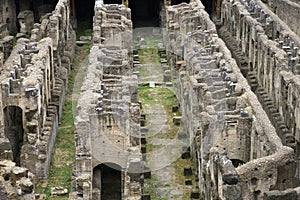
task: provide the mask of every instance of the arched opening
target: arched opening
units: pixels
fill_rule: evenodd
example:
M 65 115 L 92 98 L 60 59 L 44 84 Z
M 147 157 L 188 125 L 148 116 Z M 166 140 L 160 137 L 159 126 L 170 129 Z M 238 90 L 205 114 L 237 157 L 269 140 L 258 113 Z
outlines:
M 4 113 L 5 133 L 6 137 L 10 140 L 11 147 L 13 154 L 13 161 L 18 165 L 20 165 L 20 160 L 21 148 L 23 144 L 24 129 L 23 128 L 23 117 L 22 113 L 23 113 L 21 108 L 16 106 L 8 106 L 4 108 Z
M 98 199 L 121 200 L 122 198 L 122 173 L 121 168 L 119 165 L 112 163 L 102 163 L 104 164 L 97 165 L 93 170 L 93 199 Z
M 133 25 L 135 27 L 149 27 L 153 26 L 154 27 L 159 26 L 160 22 L 160 12 L 163 6 L 163 4 L 161 0 L 151 0 L 153 1 L 145 0 L 130 0 L 129 2 L 129 6 L 131 10 Z
M 171 0 L 171 5 L 177 5 L 183 3 L 190 3 L 190 0 Z

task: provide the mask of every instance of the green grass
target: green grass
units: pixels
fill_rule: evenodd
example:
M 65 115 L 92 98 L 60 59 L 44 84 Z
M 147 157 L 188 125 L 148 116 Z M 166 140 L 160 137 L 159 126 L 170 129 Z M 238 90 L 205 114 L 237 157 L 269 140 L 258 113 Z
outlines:
M 146 43 L 148 47 L 157 48 L 157 44 L 160 43 L 162 43 L 162 37 L 160 36 L 153 36 L 151 37 L 146 39 Z
M 138 52 L 139 57 L 140 61 L 141 64 L 145 64 L 149 63 L 153 64 L 155 63 L 160 64 L 160 57 L 159 57 L 157 48 L 143 48 L 145 49 L 140 49 Z
M 159 86 L 154 88 L 147 86 L 139 86 L 139 99 L 142 103 L 142 105 L 153 105 L 158 104 L 162 105 L 167 115 L 167 120 L 166 124 L 170 127 L 168 131 L 162 134 L 158 134 L 154 137 L 164 139 L 173 139 L 176 135 L 180 127 L 173 124 L 173 116 L 181 116 L 180 110 L 175 113 L 172 112 L 172 106 L 179 106 L 179 103 L 172 90 L 168 88 L 163 86 Z M 183 199 L 190 199 L 190 187 L 185 186 L 185 181 L 187 178 L 192 180 L 194 185 L 197 184 L 194 176 L 185 177 L 183 173 L 184 168 L 192 165 L 192 159 L 183 159 L 179 158 L 178 160 L 171 164 L 175 171 L 172 179 L 177 185 L 181 185 L 183 189 L 183 195 L 176 195 L 172 196 L 173 198 L 180 197 Z M 159 55 L 158 57 L 156 46 L 159 40 L 156 40 L 156 38 L 147 38 L 146 41 L 147 45 L 150 44 L 149 48 L 139 50 L 139 55 L 141 64 L 154 63 L 159 63 Z M 166 198 L 162 198 L 157 188 L 166 188 L 172 187 L 173 183 L 161 183 L 156 177 L 152 175 L 150 179 L 145 181 L 145 193 L 150 195 L 152 200 L 166 200 Z M 147 153 L 161 148 L 160 145 L 146 143 L 146 149 Z M 146 116 L 146 127 L 148 124 L 148 116 Z M 140 75 L 143 76 L 143 71 L 140 70 Z
M 67 188 L 70 193 L 71 189 L 71 184 L 72 166 L 75 161 L 75 156 L 74 133 L 74 123 L 72 109 L 72 101 L 69 100 L 65 102 L 64 112 L 63 113 L 60 127 L 57 135 L 54 151 L 52 157 L 51 165 L 49 173 L 48 179 L 41 179 L 37 187 L 37 193 L 43 193 L 47 195 L 47 199 L 68 199 L 68 195 L 55 197 L 53 196 L 50 197 L 50 191 L 51 187 L 59 186 L 65 188 Z
M 177 105 L 178 106 L 179 104 L 173 92 L 173 91 L 168 88 L 161 86 L 157 86 L 159 87 L 152 88 L 148 86 L 140 86 L 139 89 L 139 97 L 140 101 L 144 104 L 154 105 L 155 104 L 159 104 L 163 105 L 164 108 L 167 113 L 169 118 L 172 118 L 174 114 L 180 116 L 180 112 L 174 113 L 172 113 L 172 107 Z
M 151 105 L 158 104 L 164 105 L 163 106 L 167 114 L 167 122 L 170 126 L 170 130 L 165 134 L 161 134 L 156 137 L 161 138 L 166 138 L 171 139 L 175 137 L 178 131 L 179 127 L 174 125 L 173 124 L 173 116 L 181 116 L 181 115 L 180 111 L 179 111 L 175 113 L 172 112 L 172 107 L 177 105 L 178 106 L 179 104 L 176 97 L 174 95 L 173 91 L 168 88 L 164 87 L 159 87 L 151 88 L 148 86 L 140 86 L 139 89 L 139 99 L 141 100 L 142 104 L 147 104 Z M 146 126 L 148 121 L 146 120 Z M 148 117 L 145 118 L 147 119 Z

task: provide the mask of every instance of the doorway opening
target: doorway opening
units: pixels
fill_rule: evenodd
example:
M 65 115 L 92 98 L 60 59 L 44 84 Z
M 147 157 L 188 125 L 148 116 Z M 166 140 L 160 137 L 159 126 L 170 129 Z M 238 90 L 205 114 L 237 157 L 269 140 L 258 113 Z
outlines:
M 6 137 L 10 140 L 11 147 L 13 154 L 13 160 L 19 167 L 20 165 L 20 160 L 21 148 L 23 144 L 24 131 L 23 126 L 23 116 L 22 114 L 23 112 L 21 108 L 17 106 L 8 106 L 4 108 L 4 113 L 5 133 Z
M 121 168 L 119 165 L 112 163 L 102 163 L 104 164 L 97 165 L 93 170 L 93 198 L 99 199 L 120 200 L 122 199 L 122 173 Z

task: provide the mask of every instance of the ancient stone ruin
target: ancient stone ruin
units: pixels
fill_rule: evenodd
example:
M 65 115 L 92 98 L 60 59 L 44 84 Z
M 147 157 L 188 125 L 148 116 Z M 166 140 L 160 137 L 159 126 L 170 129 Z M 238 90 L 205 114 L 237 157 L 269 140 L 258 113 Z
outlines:
M 74 69 L 75 48 L 86 45 L 89 51 L 86 67 L 79 73 L 82 77 L 78 94 L 74 95 L 72 112 L 75 126 L 73 146 L 76 153 L 71 167 L 73 172 L 69 179 L 70 191 L 58 185 L 52 195 L 61 192 L 68 199 L 132 200 L 162 198 L 163 189 L 154 188 L 156 196 L 149 194 L 149 182 L 162 183 L 155 179 L 147 180 L 152 174 L 147 151 L 152 148 L 146 141 L 149 121 L 142 108 L 149 102 L 142 102 L 139 97 L 140 88 L 146 85 L 152 88 L 163 85 L 173 91 L 179 105 L 173 105 L 173 123 L 181 128 L 177 140 L 184 141 L 181 158 L 189 158 L 191 163 L 179 172 L 190 177 L 180 182 L 193 186 L 187 187 L 189 198 L 183 196 L 180 189 L 173 190 L 174 195 L 166 199 L 206 199 L 249 200 L 300 199 L 300 83 L 300 2 L 296 0 L 183 0 L 155 0 L 151 2 L 144 0 L 100 0 L 85 2 L 77 0 L 0 0 L 0 186 L 0 199 L 43 199 L 46 194 L 38 192 L 37 185 L 51 176 L 49 172 L 55 144 L 64 109 L 69 83 L 74 81 L 71 75 Z M 136 37 L 140 33 L 134 29 L 151 23 L 160 28 L 162 42 L 156 45 L 157 56 L 162 67 L 162 81 L 141 82 L 143 61 L 139 58 L 143 48 L 147 50 L 147 35 L 156 34 L 155 31 Z M 76 38 L 75 28 L 79 36 L 88 24 L 93 35 Z M 181 117 L 174 114 L 179 109 Z M 163 163 L 162 156 L 156 160 Z M 166 188 L 172 186 L 163 182 Z

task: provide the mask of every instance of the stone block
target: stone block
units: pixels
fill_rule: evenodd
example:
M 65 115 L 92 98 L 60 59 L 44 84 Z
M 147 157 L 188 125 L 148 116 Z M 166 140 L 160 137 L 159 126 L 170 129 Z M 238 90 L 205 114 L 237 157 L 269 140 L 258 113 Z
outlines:
M 50 190 L 50 194 L 53 195 L 57 196 L 66 195 L 68 193 L 68 189 L 61 187 L 52 187 Z
M 174 115 L 173 120 L 174 125 L 180 125 L 181 123 L 181 121 L 182 117 L 180 116 L 175 116 Z
M 291 189 L 288 189 L 284 191 L 279 191 L 277 190 L 265 192 L 263 199 L 264 200 L 280 200 L 297 199 L 297 192 L 295 190 Z
M 12 178 L 12 182 L 16 182 L 16 181 L 21 179 L 23 177 L 27 177 L 28 175 L 28 169 L 21 167 L 16 167 L 18 166 L 14 167 L 13 166 L 11 173 L 12 171 L 11 180 Z
M 142 127 L 140 128 L 142 129 L 140 129 L 142 133 L 144 133 L 148 132 L 148 127 L 146 126 Z
M 165 71 L 170 69 L 168 65 L 164 64 L 162 66 L 162 70 Z
M 172 87 L 173 85 L 173 83 L 171 82 L 167 82 L 165 83 L 166 87 Z

